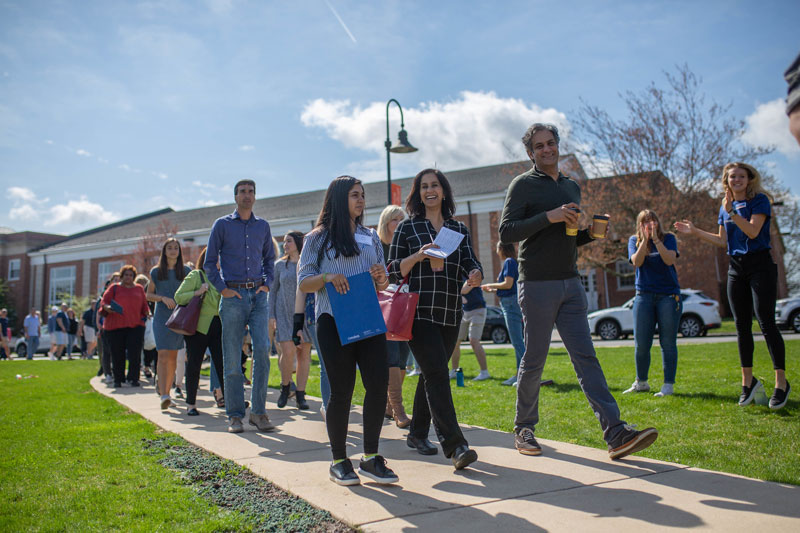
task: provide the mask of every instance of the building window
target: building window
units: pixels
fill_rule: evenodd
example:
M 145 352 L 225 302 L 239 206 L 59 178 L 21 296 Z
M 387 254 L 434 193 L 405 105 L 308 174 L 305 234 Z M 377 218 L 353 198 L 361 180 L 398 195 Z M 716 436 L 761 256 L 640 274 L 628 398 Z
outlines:
M 97 288 L 98 292 L 102 291 L 105 285 L 106 281 L 110 278 L 113 273 L 118 271 L 123 265 L 123 261 L 112 261 L 108 262 L 102 262 L 98 264 L 98 277 Z
M 55 267 L 50 269 L 50 286 L 49 295 L 50 305 L 58 305 L 73 298 L 74 294 L 74 290 L 76 273 L 76 266 L 66 266 L 64 267 Z
M 618 290 L 631 290 L 635 289 L 635 269 L 629 262 L 625 261 L 616 261 L 617 283 Z
M 19 280 L 20 276 L 21 266 L 21 259 L 9 259 L 9 265 L 8 280 L 11 281 Z

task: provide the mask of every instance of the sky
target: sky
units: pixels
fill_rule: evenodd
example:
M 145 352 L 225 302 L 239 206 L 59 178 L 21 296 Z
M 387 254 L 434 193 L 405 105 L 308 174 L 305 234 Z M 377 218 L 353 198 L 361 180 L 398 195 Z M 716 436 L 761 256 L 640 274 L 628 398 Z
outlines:
M 567 141 L 582 100 L 605 109 L 615 118 L 625 117 L 620 93 L 643 90 L 652 80 L 663 85 L 665 72 L 685 63 L 702 79 L 706 98 L 731 106 L 730 113 L 748 123 L 742 142 L 773 145 L 777 150 L 760 163 L 800 197 L 800 148 L 788 133 L 783 72 L 800 50 L 796 21 L 800 19 L 800 1 L 780 1 L 505 1 L 501 2 L 298 0 L 78 1 L 0 0 L 0 227 L 67 235 L 165 207 L 179 210 L 233 202 L 233 184 L 241 178 L 255 178 L 259 198 L 324 188 L 336 175 L 351 174 L 365 181 L 386 180 L 386 102 L 393 97 L 401 103 L 409 141 L 420 149 L 414 154 L 392 154 L 392 177 L 401 179 L 431 165 L 446 171 L 526 159 L 519 140 L 527 125 L 538 120 L 559 124 Z M 389 110 L 390 136 L 396 139 L 401 115 L 394 104 Z

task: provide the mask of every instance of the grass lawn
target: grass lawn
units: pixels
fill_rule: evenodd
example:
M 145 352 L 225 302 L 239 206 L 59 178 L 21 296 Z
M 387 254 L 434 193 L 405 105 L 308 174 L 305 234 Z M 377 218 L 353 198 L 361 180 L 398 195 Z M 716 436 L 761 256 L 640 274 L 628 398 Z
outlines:
M 621 395 L 634 379 L 633 348 L 598 348 L 597 352 L 612 393 L 618 401 L 623 419 L 639 427 L 656 426 L 660 432 L 658 442 L 641 454 L 652 458 L 773 481 L 800 484 L 800 404 L 796 387 L 786 408 L 773 412 L 766 406 L 738 407 L 737 402 L 741 387 L 737 345 L 733 343 L 679 346 L 679 363 L 675 396 L 657 399 L 650 393 Z M 550 350 L 543 377 L 555 380 L 555 386 L 543 387 L 540 402 L 540 421 L 536 431 L 538 437 L 606 449 L 599 426 L 579 386 L 566 350 Z M 479 372 L 474 355 L 464 344 L 461 363 L 465 373 L 466 388 L 452 387 L 459 422 L 512 432 L 515 409 L 515 388 L 500 385 L 513 372 L 514 361 L 513 350 L 487 350 L 489 370 L 494 378 L 480 382 L 469 381 Z M 764 342 L 756 342 L 755 375 L 764 381 L 768 397 L 774 385 L 772 366 Z M 797 373 L 800 350 L 800 341 L 786 341 L 789 380 L 800 383 Z M 660 388 L 662 372 L 660 352 L 657 347 L 653 349 L 650 379 L 654 392 Z M 408 377 L 404 384 L 405 407 L 410 413 L 417 377 Z M 319 395 L 319 372 L 314 365 L 307 389 L 311 395 Z M 359 380 L 353 400 L 361 404 L 364 392 Z M 271 385 L 277 386 L 277 376 L 273 369 Z
M 97 361 L 0 362 L 0 450 L 0 531 L 110 531 L 173 532 L 250 531 L 255 521 L 243 514 L 220 507 L 203 497 L 179 475 L 160 465 L 167 453 L 144 449 L 143 441 L 168 437 L 173 444 L 187 444 L 177 436 L 165 434 L 154 425 L 114 401 L 95 392 L 87 382 L 97 369 Z M 290 521 L 276 530 L 295 530 Z M 15 374 L 39 376 L 17 380 Z M 302 511 L 308 515 L 309 506 Z

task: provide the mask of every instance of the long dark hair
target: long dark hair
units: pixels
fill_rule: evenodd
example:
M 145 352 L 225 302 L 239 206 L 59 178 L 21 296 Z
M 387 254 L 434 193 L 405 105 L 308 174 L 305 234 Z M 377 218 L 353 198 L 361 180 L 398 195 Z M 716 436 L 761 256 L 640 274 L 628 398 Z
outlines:
M 456 207 L 453 198 L 452 190 L 448 181 L 444 174 L 440 170 L 428 168 L 421 171 L 416 175 L 413 181 L 411 190 L 406 200 L 406 210 L 410 217 L 425 217 L 426 210 L 421 198 L 420 189 L 420 185 L 422 177 L 427 174 L 434 174 L 437 178 L 442 188 L 444 196 L 442 203 L 442 214 L 444 219 L 451 219 L 455 213 Z
M 285 235 L 292 239 L 296 247 L 298 254 L 302 252 L 304 234 L 299 231 L 290 231 Z M 284 249 L 284 255 L 280 258 L 289 260 L 289 255 Z
M 184 262 L 182 254 L 182 249 L 178 240 L 174 238 L 168 238 L 162 246 L 159 259 L 158 268 L 157 279 L 163 281 L 168 279 L 168 269 L 167 258 L 165 252 L 167 245 L 174 242 L 178 245 L 179 250 L 179 254 L 176 261 L 175 270 L 176 278 L 179 280 L 183 280 L 185 276 L 184 267 Z
M 314 231 L 321 230 L 326 230 L 323 244 L 320 250 L 320 257 L 327 249 L 332 248 L 336 251 L 335 257 L 342 256 L 348 257 L 360 254 L 352 231 L 348 197 L 351 189 L 357 185 L 363 187 L 362 182 L 354 177 L 344 175 L 336 178 L 331 182 L 326 192 L 322 208 L 318 217 Z M 362 225 L 363 213 L 355 219 L 356 226 Z

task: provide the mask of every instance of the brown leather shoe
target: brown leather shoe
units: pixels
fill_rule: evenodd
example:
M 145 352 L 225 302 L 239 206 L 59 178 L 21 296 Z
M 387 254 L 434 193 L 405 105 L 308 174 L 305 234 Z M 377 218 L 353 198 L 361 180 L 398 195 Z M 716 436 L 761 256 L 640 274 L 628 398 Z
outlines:
M 276 427 L 271 423 L 267 414 L 252 414 L 252 412 L 249 416 L 249 424 L 257 427 L 259 431 L 266 432 L 273 431 Z
M 411 423 L 404 409 L 403 403 L 402 388 L 403 381 L 405 377 L 405 371 L 401 368 L 394 367 L 389 369 L 390 371 L 389 375 L 388 398 L 389 403 L 393 412 L 393 417 L 398 427 L 403 428 L 408 427 Z

